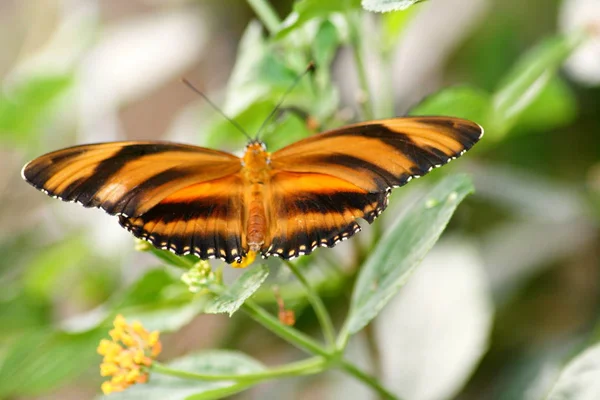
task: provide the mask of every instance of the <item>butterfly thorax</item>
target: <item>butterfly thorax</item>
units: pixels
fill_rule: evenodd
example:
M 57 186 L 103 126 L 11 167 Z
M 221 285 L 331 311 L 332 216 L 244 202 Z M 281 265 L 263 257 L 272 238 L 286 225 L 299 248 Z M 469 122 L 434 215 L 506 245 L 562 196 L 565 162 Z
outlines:
M 246 230 L 247 244 L 250 251 L 259 252 L 265 242 L 267 227 L 267 217 L 265 207 L 265 186 L 268 182 L 270 178 L 270 153 L 267 152 L 264 144 L 260 142 L 250 142 L 246 148 L 245 154 L 242 159 L 242 174 L 245 182 L 245 195 L 248 206 L 246 220 Z
M 250 181 L 257 182 L 268 178 L 271 167 L 270 164 L 270 158 L 271 154 L 266 151 L 266 146 L 261 142 L 251 142 L 246 146 L 246 150 L 243 156 L 242 161 L 243 170 L 245 177 Z

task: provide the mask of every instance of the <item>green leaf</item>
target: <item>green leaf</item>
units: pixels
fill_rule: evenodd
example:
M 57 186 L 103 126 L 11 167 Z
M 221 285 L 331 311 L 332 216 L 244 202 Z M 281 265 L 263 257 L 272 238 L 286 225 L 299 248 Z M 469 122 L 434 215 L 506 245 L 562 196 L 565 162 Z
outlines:
M 204 311 L 208 300 L 208 296 L 200 296 L 190 301 L 184 302 L 179 301 L 175 302 L 164 302 L 148 307 L 142 309 L 124 310 L 122 313 L 128 321 L 139 321 L 147 330 L 152 331 L 157 330 L 163 332 L 173 332 L 178 330 L 192 321 L 192 319 Z
M 141 306 L 156 303 L 164 299 L 162 295 L 163 290 L 174 284 L 181 285 L 180 281 L 163 269 L 158 268 L 149 271 L 131 285 L 118 301 L 117 310 L 122 310 L 130 307 Z
M 267 45 L 262 30 L 263 29 L 260 23 L 254 21 L 249 24 L 241 38 L 236 59 L 236 63 L 230 77 L 227 88 L 226 102 L 223 108 L 224 112 L 230 116 L 235 116 L 247 108 L 258 99 L 263 97 L 269 90 L 265 85 L 259 85 L 256 79 L 256 71 L 265 56 L 267 52 Z
M 505 79 L 496 92 L 493 100 L 495 125 L 501 128 L 495 138 L 499 139 L 510 129 L 530 104 L 534 102 L 554 75 L 559 67 L 581 42 L 582 38 L 579 34 L 554 37 L 545 41 L 522 57 Z
M 266 42 L 262 30 L 262 26 L 257 23 L 251 23 L 245 31 L 239 48 L 237 60 L 228 85 L 226 99 L 223 109 L 225 113 L 236 121 L 250 136 L 254 136 L 286 91 L 308 64 L 304 57 L 293 57 L 274 49 L 275 45 Z M 239 148 L 247 140 L 230 122 L 219 117 L 209 129 L 207 145 L 218 147 L 226 145 L 231 149 Z M 293 105 L 304 108 L 315 105 L 318 95 L 313 89 L 310 80 L 306 76 L 286 98 L 285 107 Z
M 314 73 L 309 79 L 314 79 L 316 95 L 315 99 L 308 107 L 313 117 L 320 121 L 324 121 L 334 114 L 338 107 L 339 101 L 339 95 L 338 88 L 332 84 L 331 71 L 331 65 L 340 45 L 341 39 L 337 27 L 330 20 L 325 20 L 319 27 L 312 43 L 312 47 L 313 59 L 316 65 L 316 69 Z
M 130 286 L 123 293 L 118 294 L 102 307 L 91 312 L 73 317 L 64 322 L 63 326 L 71 332 L 75 332 L 90 328 L 90 326 L 108 326 L 116 314 L 123 314 L 129 322 L 140 321 L 148 330 L 158 330 L 164 332 L 173 332 L 185 325 L 204 310 L 206 298 L 202 296 L 195 296 L 189 292 L 177 276 L 171 274 L 164 269 L 159 268 L 149 271 Z
M 258 265 L 247 270 L 231 285 L 227 288 L 225 292 L 214 298 L 206 307 L 205 313 L 228 313 L 230 316 L 238 310 L 244 302 L 247 299 L 255 293 L 268 276 L 269 270 L 266 265 Z
M 24 289 L 29 296 L 39 299 L 49 298 L 61 289 L 60 281 L 68 271 L 78 266 L 89 256 L 89 252 L 81 235 L 71 237 L 67 238 L 60 242 L 55 243 L 39 251 L 31 262 L 23 278 Z
M 277 33 L 276 38 L 281 38 L 294 31 L 309 21 L 315 18 L 325 18 L 334 13 L 339 12 L 346 12 L 360 7 L 360 0 L 299 0 L 294 5 L 293 10 L 283 22 L 280 31 Z
M 226 147 L 233 148 L 238 148 L 243 147 L 247 140 L 245 136 L 239 132 L 237 128 L 228 121 L 223 119 L 219 119 L 215 123 L 211 125 L 207 134 L 207 145 L 211 147 L 222 148 Z M 267 100 L 265 101 L 256 101 L 250 104 L 240 112 L 232 116 L 239 125 L 251 136 L 255 135 L 265 119 L 275 106 L 275 102 Z
M 353 294 L 348 319 L 346 323 L 346 331 L 350 334 L 356 333 L 370 322 L 407 281 L 409 277 L 438 239 L 446 226 L 459 203 L 474 189 L 470 179 L 464 175 L 453 175 L 445 178 L 419 201 L 404 212 L 384 236 L 361 268 Z
M 313 55 L 316 66 L 316 72 L 323 71 L 329 71 L 329 68 L 337 51 L 339 44 L 339 35 L 336 26 L 328 20 L 325 20 L 320 26 L 318 30 L 312 47 L 313 49 Z
M 0 297 L 0 328 L 0 354 L 2 354 L 2 346 L 6 344 L 11 338 L 34 329 L 39 329 L 51 323 L 52 318 L 51 307 L 48 301 L 41 301 L 37 298 L 29 296 L 23 291 L 18 289 L 12 285 L 8 285 L 5 283 L 3 287 L 3 296 Z
M 246 30 L 241 40 L 235 66 L 228 83 L 226 101 L 223 109 L 228 116 L 235 116 L 247 110 L 251 105 L 260 100 L 264 101 L 270 99 L 276 103 L 279 97 L 297 77 L 299 72 L 289 66 L 279 54 L 274 52 L 264 38 L 261 25 L 255 22 L 251 22 Z M 245 129 L 249 129 L 240 122 Z M 304 64 L 299 68 L 305 68 Z M 263 118 L 259 118 L 261 123 Z
M 546 400 L 569 400 L 596 399 L 600 398 L 600 344 L 589 348 L 575 358 L 564 368 L 557 381 L 546 398 Z
M 383 15 L 381 19 L 382 25 L 382 38 L 381 47 L 382 51 L 386 57 L 391 56 L 392 52 L 398 43 L 405 29 L 416 14 L 417 6 L 400 13 L 387 13 Z
M 362 7 L 368 11 L 384 13 L 384 12 L 397 11 L 405 10 L 406 9 L 417 3 L 424 1 L 425 0 L 362 0 Z
M 263 135 L 261 135 L 261 139 L 267 144 L 269 151 L 275 151 L 285 146 L 293 143 L 308 136 L 310 132 L 307 128 L 305 121 L 296 115 L 290 113 L 285 116 L 285 119 L 270 129 L 265 130 Z
M 149 330 L 158 330 L 162 332 L 171 332 L 176 331 L 188 323 L 196 316 L 203 311 L 207 300 L 207 296 L 195 296 L 188 291 L 178 278 L 163 269 L 156 269 L 148 272 L 130 287 L 114 308 L 114 312 L 123 314 L 129 322 L 139 321 Z
M 410 111 L 410 115 L 442 115 L 459 117 L 469 119 L 482 125 L 487 131 L 487 124 L 491 107 L 491 98 L 489 94 L 470 86 L 457 86 L 448 88 L 430 96 L 417 106 Z
M 35 78 L 18 87 L 11 93 L 0 92 L 0 141 L 23 145 L 28 143 L 36 138 L 35 134 L 41 123 L 57 100 L 71 85 L 73 79 L 69 76 L 47 76 Z
M 214 399 L 238 392 L 251 385 L 247 383 L 241 384 L 231 381 L 204 381 L 185 379 L 153 373 L 148 383 L 141 385 L 136 385 L 122 392 L 102 397 L 107 400 L 131 400 L 135 399 L 154 400 L 183 400 Z M 239 352 L 220 350 L 214 350 L 185 356 L 168 364 L 170 368 L 201 374 L 220 374 L 235 375 L 261 372 L 265 370 L 264 366 L 252 358 Z
M 546 132 L 559 127 L 566 126 L 573 122 L 577 115 L 577 101 L 573 92 L 567 84 L 560 77 L 554 77 L 539 94 L 537 98 L 527 107 L 518 119 L 515 125 L 519 132 Z
M 75 378 L 85 371 L 87 367 L 94 364 L 94 360 L 99 358 L 95 350 L 99 341 L 105 334 L 104 329 L 95 329 L 90 331 L 73 334 L 57 331 L 37 331 L 23 335 L 13 344 L 5 355 L 0 366 L 0 398 L 19 395 L 24 396 L 30 396 L 51 390 Z

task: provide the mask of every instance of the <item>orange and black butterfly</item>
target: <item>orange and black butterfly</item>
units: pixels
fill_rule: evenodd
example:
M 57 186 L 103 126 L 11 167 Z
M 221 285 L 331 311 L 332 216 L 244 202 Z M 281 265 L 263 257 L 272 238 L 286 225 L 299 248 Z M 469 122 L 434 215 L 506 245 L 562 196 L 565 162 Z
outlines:
M 134 235 L 158 247 L 180 255 L 193 254 L 203 259 L 219 258 L 229 263 L 241 262 L 244 257 L 252 258 L 258 253 L 265 257 L 274 256 L 286 259 L 311 253 L 318 246 L 331 247 L 361 230 L 356 221 L 359 217 L 370 223 L 385 209 L 390 191 L 445 164 L 471 148 L 483 135 L 483 128 L 469 120 L 447 117 L 411 117 L 359 123 L 306 138 L 272 153 L 258 140 L 250 140 L 242 158 L 229 153 L 190 145 L 156 141 L 135 141 L 80 145 L 46 154 L 28 163 L 22 173 L 25 180 L 48 195 L 66 201 L 77 202 L 86 207 L 98 207 L 119 218 L 119 223 Z

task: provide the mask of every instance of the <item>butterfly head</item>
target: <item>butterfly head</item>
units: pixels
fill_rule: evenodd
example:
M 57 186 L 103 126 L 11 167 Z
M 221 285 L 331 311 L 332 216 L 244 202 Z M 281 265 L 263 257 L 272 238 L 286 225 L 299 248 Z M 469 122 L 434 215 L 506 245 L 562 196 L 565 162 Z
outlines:
M 264 143 L 260 141 L 252 141 L 247 144 L 243 158 L 243 164 L 246 168 L 250 170 L 263 169 L 267 168 L 270 163 L 270 153 L 266 151 L 266 147 Z

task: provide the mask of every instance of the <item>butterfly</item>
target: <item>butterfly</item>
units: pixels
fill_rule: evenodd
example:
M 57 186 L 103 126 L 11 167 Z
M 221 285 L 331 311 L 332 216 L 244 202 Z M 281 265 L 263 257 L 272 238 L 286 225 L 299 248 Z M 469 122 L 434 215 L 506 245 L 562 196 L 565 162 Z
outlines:
M 356 221 L 359 217 L 371 223 L 385 210 L 391 189 L 401 186 L 462 155 L 483 136 L 483 128 L 474 122 L 453 117 L 410 117 L 364 122 L 321 133 L 296 142 L 272 153 L 267 152 L 266 145 L 257 139 L 250 140 L 242 157 L 212 149 L 163 141 L 130 141 L 80 145 L 45 154 L 25 165 L 21 174 L 27 182 L 48 195 L 65 201 L 76 202 L 86 207 L 99 207 L 109 214 L 118 216 L 119 223 L 136 237 L 146 240 L 156 247 L 181 255 L 193 254 L 202 259 L 219 258 L 235 266 L 244 266 L 241 261 L 259 254 L 289 259 L 311 253 L 317 246 L 331 247 L 362 229 Z

